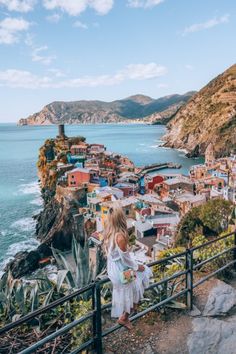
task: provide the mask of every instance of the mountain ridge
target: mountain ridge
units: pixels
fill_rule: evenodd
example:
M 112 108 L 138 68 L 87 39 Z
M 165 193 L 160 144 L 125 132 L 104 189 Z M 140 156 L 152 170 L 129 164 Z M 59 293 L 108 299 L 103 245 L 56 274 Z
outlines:
M 162 121 L 162 113 L 164 117 L 164 122 L 168 121 L 168 117 L 173 115 L 176 111 L 190 99 L 194 93 L 193 90 L 182 95 L 176 94 L 166 96 L 156 99 L 141 94 L 133 95 L 123 99 L 107 102 L 96 100 L 92 100 L 70 101 L 66 102 L 62 101 L 55 101 L 45 106 L 41 111 L 29 116 L 28 118 L 21 118 L 18 123 L 20 125 L 45 125 L 65 123 L 66 124 L 97 123 L 107 123 L 126 122 L 134 120 L 142 121 L 144 117 L 147 123 L 149 120 L 148 116 L 152 116 L 150 119 L 151 123 L 156 119 L 152 115 L 157 113 L 156 120 L 158 121 Z

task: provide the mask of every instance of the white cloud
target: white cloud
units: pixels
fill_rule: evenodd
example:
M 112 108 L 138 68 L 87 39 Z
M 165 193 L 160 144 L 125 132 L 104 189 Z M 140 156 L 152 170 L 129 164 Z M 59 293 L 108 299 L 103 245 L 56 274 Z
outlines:
M 112 8 L 114 4 L 114 0 L 90 0 L 89 2 L 88 0 L 88 5 L 100 14 L 103 15 L 107 14 Z
M 221 24 L 228 23 L 229 21 L 229 14 L 226 14 L 220 17 L 215 17 L 205 22 L 201 23 L 194 24 L 190 26 L 185 28 L 183 32 L 183 35 L 188 35 L 186 34 L 197 32 L 202 30 L 209 29 Z
M 62 16 L 59 14 L 56 13 L 52 15 L 46 17 L 47 21 L 53 23 L 58 23 L 60 20 Z
M 28 30 L 30 26 L 29 22 L 23 19 L 19 18 L 13 18 L 7 17 L 9 18 L 6 18 L 0 22 L 0 44 L 11 44 L 17 42 L 19 39 L 19 33 Z
M 87 24 L 80 21 L 76 21 L 74 24 L 74 28 L 75 27 L 77 28 L 88 29 L 88 25 Z
M 127 66 L 124 70 L 120 72 L 120 76 L 121 74 L 123 78 L 128 78 L 134 80 L 142 80 L 155 78 L 163 75 L 167 73 L 167 69 L 163 66 L 161 66 L 153 62 L 152 63 L 144 64 L 131 64 Z
M 72 16 L 76 16 L 80 14 L 86 10 L 87 8 L 91 8 L 95 10 L 98 14 L 104 15 L 108 13 L 112 8 L 114 3 L 114 0 L 43 0 L 44 7 L 49 10 L 52 10 L 59 9 L 67 13 Z
M 68 76 L 65 74 L 65 73 L 58 69 L 56 69 L 50 68 L 52 69 L 48 69 L 48 72 L 53 74 L 55 77 L 60 78 Z
M 10 69 L 5 71 L 0 71 L 0 86 L 4 86 L 18 88 L 30 88 L 32 89 L 42 87 L 47 87 L 50 83 L 51 79 L 48 77 L 40 77 L 31 73 L 27 71 L 16 70 L 14 69 Z
M 33 10 L 35 3 L 36 5 L 36 0 L 0 0 L 0 5 L 2 5 L 6 7 L 9 11 L 12 11 L 25 12 L 25 13 L 30 11 Z
M 156 6 L 163 2 L 165 0 L 128 0 L 128 6 L 134 8 L 151 8 Z
M 24 71 L 12 69 L 4 71 L 0 71 L 0 86 L 12 87 L 13 88 L 18 87 L 31 89 L 44 88 L 72 88 L 87 87 L 110 86 L 122 83 L 123 81 L 130 80 L 140 80 L 153 79 L 165 75 L 167 71 L 166 67 L 153 63 L 146 64 L 130 64 L 123 69 L 112 75 L 84 76 L 78 78 L 64 79 L 60 79 L 62 75 L 56 75 L 56 71 L 52 72 L 51 69 L 52 76 L 48 75 L 43 77 L 35 75 L 28 71 Z
M 33 63 L 34 62 L 39 62 L 44 65 L 48 65 L 56 58 L 55 56 L 43 55 L 42 56 L 42 52 L 44 52 L 48 50 L 48 47 L 46 46 L 40 46 L 42 47 L 37 47 L 33 49 L 31 55 Z
M 48 46 L 45 45 L 41 46 L 37 46 L 35 45 L 33 36 L 29 34 L 28 33 L 25 40 L 25 44 L 31 49 L 31 57 L 33 62 L 39 62 L 44 65 L 48 65 L 51 64 L 54 59 L 56 59 L 56 56 L 48 55 L 44 53 L 48 51 Z

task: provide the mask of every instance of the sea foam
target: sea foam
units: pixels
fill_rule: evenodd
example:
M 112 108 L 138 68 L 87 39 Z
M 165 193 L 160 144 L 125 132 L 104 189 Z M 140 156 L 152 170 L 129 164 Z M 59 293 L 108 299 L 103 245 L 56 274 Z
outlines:
M 19 185 L 17 194 L 21 194 L 19 195 L 26 194 L 40 194 L 40 187 L 38 182 L 36 181 L 32 182 L 26 184 L 23 184 Z
M 33 238 L 29 238 L 31 239 L 11 244 L 13 245 L 10 245 L 6 253 L 4 260 L 1 263 L 0 261 L 0 280 L 4 272 L 2 271 L 1 270 L 4 269 L 9 262 L 14 259 L 14 256 L 19 252 L 28 250 L 27 251 L 35 250 L 33 249 L 37 248 L 40 243 L 39 241 Z
M 36 222 L 32 217 L 27 217 L 20 219 L 16 221 L 11 224 L 11 228 L 18 229 L 20 231 L 26 232 L 30 232 L 35 230 Z

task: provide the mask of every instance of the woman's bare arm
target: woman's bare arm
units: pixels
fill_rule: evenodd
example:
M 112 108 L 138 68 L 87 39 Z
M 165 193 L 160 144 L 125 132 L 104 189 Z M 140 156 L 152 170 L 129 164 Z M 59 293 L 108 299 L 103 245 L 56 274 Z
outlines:
M 127 250 L 127 247 L 128 243 L 126 238 L 123 234 L 119 233 L 116 236 L 116 242 L 119 248 L 124 252 L 128 251 Z
M 127 248 L 128 244 L 127 238 L 122 234 L 120 233 L 116 235 L 116 242 L 118 246 L 121 250 L 121 251 L 126 252 L 128 247 Z M 143 272 L 145 270 L 144 266 L 139 264 L 137 270 L 141 272 Z

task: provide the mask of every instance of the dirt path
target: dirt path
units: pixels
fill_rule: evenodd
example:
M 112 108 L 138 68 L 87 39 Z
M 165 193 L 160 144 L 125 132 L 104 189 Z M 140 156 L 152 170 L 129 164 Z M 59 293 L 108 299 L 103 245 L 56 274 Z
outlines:
M 188 354 L 187 339 L 192 330 L 192 318 L 187 310 L 175 310 L 166 308 L 164 313 L 156 312 L 150 313 L 134 323 L 134 328 L 129 332 L 123 328 L 108 336 L 104 341 L 106 354 L 184 354 Z M 216 285 L 216 279 L 211 279 L 195 289 L 194 296 L 194 303 L 201 312 L 206 304 L 209 292 Z

